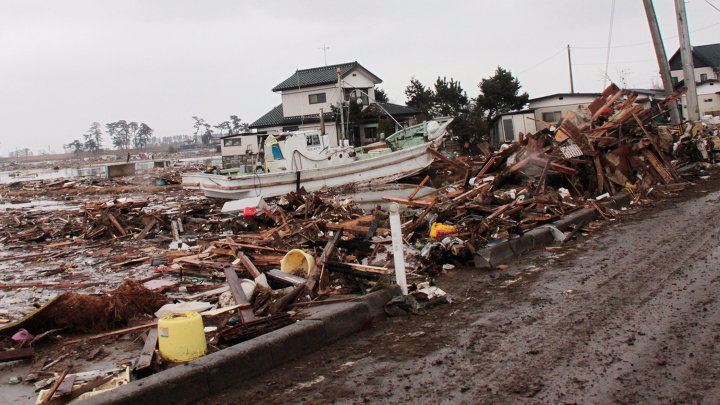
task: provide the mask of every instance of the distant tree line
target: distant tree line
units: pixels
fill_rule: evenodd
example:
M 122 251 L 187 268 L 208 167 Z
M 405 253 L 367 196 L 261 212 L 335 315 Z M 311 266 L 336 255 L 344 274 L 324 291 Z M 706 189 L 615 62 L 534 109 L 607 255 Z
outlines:
M 233 135 L 243 133 L 249 131 L 249 124 L 245 123 L 236 115 L 231 115 L 229 120 L 222 121 L 215 125 L 208 124 L 204 119 L 197 116 L 193 116 L 194 124 L 193 126 L 195 143 L 209 144 L 211 139 L 216 136 L 221 137 L 225 135 Z M 219 131 L 216 133 L 213 128 Z
M 528 102 L 529 96 L 526 92 L 520 93 L 521 86 L 517 78 L 513 77 L 510 71 L 498 66 L 493 76 L 482 79 L 478 85 L 479 95 L 474 98 L 469 98 L 459 83 L 452 78 L 438 77 L 433 86 L 426 86 L 418 80 L 413 77 L 405 90 L 406 100 L 406 105 L 420 110 L 423 119 L 451 116 L 456 117 L 451 126 L 454 134 L 467 141 L 473 141 L 481 139 L 488 132 L 490 123 L 501 114 L 509 111 L 522 109 Z
M 154 130 L 145 123 L 131 122 L 124 120 L 104 124 L 106 131 L 113 145 L 119 149 L 124 151 L 129 150 L 131 146 L 137 149 L 145 149 L 152 140 Z M 102 125 L 98 122 L 93 122 L 90 127 L 83 135 L 83 139 L 76 139 L 64 146 L 65 150 L 75 153 L 79 153 L 84 151 L 94 153 L 99 153 L 103 145 L 103 132 Z

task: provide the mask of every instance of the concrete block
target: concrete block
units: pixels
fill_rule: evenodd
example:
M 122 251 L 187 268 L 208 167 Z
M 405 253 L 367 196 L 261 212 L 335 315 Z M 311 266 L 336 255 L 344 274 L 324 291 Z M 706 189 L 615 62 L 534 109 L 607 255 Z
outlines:
M 385 316 L 384 307 L 387 302 L 394 297 L 400 295 L 401 291 L 399 286 L 395 285 L 390 288 L 374 292 L 364 296 L 357 301 L 363 303 L 367 308 L 372 319 L 381 318 Z
M 543 248 L 551 244 L 555 241 L 551 230 L 547 228 L 536 228 L 524 234 L 531 238 L 533 242 L 533 249 Z
M 321 312 L 307 320 L 319 319 L 324 326 L 328 344 L 370 326 L 371 318 L 370 311 L 365 303 L 359 302 L 348 302 L 334 309 Z
M 515 257 L 518 257 L 534 249 L 534 243 L 533 236 L 526 233 L 523 235 L 516 238 L 511 239 L 509 242 L 511 250 L 514 252 Z

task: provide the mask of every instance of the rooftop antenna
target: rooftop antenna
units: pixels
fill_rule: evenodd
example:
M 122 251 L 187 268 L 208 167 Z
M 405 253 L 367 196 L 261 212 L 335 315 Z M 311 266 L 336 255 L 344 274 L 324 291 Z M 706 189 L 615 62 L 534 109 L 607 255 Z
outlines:
M 324 55 L 324 63 L 326 67 L 327 65 L 327 50 L 328 50 L 331 48 L 325 45 L 327 44 L 323 43 L 323 46 L 319 48 L 318 49 L 322 50 Z

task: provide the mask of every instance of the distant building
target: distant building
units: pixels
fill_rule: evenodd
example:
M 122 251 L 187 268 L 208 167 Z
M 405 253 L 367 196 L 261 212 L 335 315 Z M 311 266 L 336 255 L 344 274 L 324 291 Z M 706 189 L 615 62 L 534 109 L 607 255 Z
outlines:
M 707 45 L 692 46 L 692 50 L 695 80 L 697 84 L 698 105 L 701 116 L 708 115 L 720 116 L 720 44 L 711 44 Z M 670 69 L 673 82 L 676 87 L 680 87 L 684 85 L 685 80 L 682 65 L 682 61 L 679 48 L 669 60 Z M 680 102 L 680 107 L 683 113 L 683 116 L 687 118 L 686 113 L 686 98 L 684 95 Z
M 328 135 L 332 146 L 338 145 L 341 131 L 341 118 L 335 111 L 342 101 L 359 102 L 363 107 L 362 122 L 358 128 L 353 128 L 348 136 L 355 144 L 365 144 L 378 139 L 377 126 L 384 113 L 375 104 L 374 87 L 383 81 L 357 62 L 346 63 L 298 70 L 271 90 L 281 94 L 281 103 L 256 120 L 248 127 L 269 134 L 291 131 L 311 129 L 324 129 Z M 412 121 L 419 111 L 408 107 L 387 103 L 380 105 L 401 123 Z M 341 84 L 338 83 L 338 68 L 340 72 Z M 348 118 L 346 110 L 345 123 Z
M 520 111 L 513 111 L 504 113 L 498 116 L 491 124 L 490 130 L 491 142 L 496 145 L 517 140 L 520 134 L 534 133 L 558 122 L 570 111 L 576 112 L 581 109 L 586 108 L 601 93 L 557 93 L 551 95 L 530 99 L 528 104 L 528 108 Z
M 244 165 L 253 164 L 252 160 L 263 151 L 264 142 L 267 137 L 267 133 L 263 130 L 258 132 L 226 135 L 221 138 L 221 146 L 222 164 L 224 169 L 238 167 Z

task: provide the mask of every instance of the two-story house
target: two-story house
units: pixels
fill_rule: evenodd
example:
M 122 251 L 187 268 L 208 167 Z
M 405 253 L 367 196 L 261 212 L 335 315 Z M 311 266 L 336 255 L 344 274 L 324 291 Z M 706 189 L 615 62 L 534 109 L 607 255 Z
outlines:
M 377 122 L 383 117 L 375 116 L 374 120 L 368 118 L 372 115 L 367 111 L 369 106 L 375 106 L 375 85 L 382 83 L 381 79 L 357 62 L 346 63 L 298 70 L 271 90 L 281 95 L 281 104 L 275 107 L 251 124 L 249 128 L 270 134 L 288 131 L 311 129 L 323 129 L 328 135 L 332 146 L 338 145 L 341 132 L 341 118 L 337 112 L 342 100 L 358 104 L 361 109 L 365 111 L 362 115 L 362 124 L 348 130 L 353 133 L 345 135 L 353 144 L 361 144 L 377 140 Z M 386 103 L 378 103 L 399 122 L 410 122 L 420 111 L 408 107 Z M 346 107 L 344 119 L 348 123 L 348 111 Z
M 695 80 L 697 84 L 698 105 L 701 116 L 708 115 L 720 115 L 720 44 L 711 44 L 707 45 L 693 46 L 692 50 Z M 674 85 L 679 86 L 684 83 L 684 75 L 682 67 L 682 61 L 679 49 L 677 50 L 669 60 L 672 78 Z M 680 103 L 684 117 L 685 113 L 686 100 L 684 95 Z

